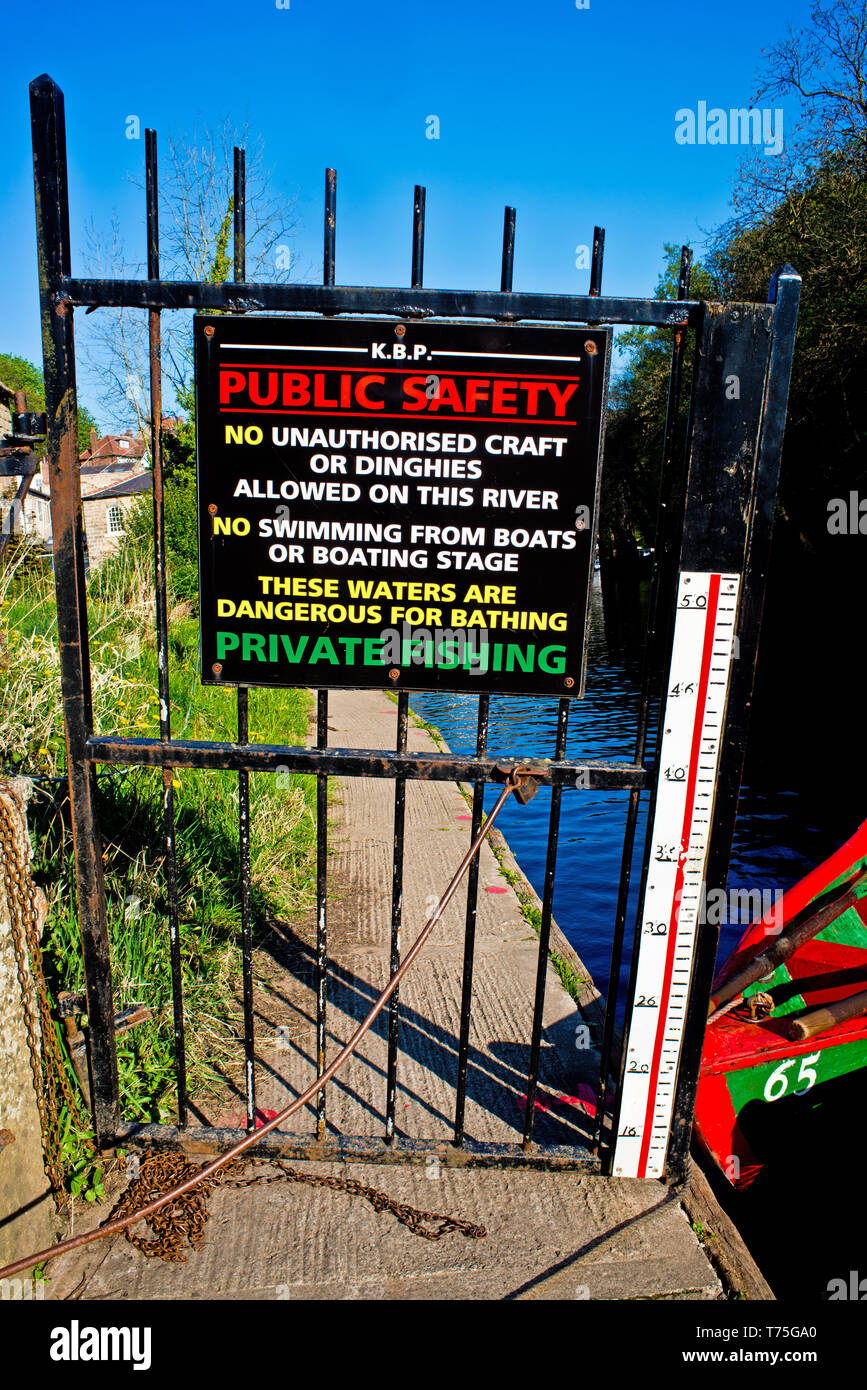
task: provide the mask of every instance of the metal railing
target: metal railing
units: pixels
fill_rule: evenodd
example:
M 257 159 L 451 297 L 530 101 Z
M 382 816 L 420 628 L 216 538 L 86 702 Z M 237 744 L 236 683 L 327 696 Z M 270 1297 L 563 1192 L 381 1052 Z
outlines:
M 460 1006 L 455 1051 L 453 1136 L 450 1144 L 398 1135 L 395 1119 L 401 1016 L 397 989 L 389 999 L 383 1132 L 381 1138 L 327 1133 L 326 1092 L 318 1093 L 314 1134 L 268 1133 L 251 1151 L 301 1157 L 420 1162 L 434 1152 L 446 1163 L 530 1164 L 606 1171 L 613 1140 L 605 1103 L 619 1077 L 618 983 L 626 954 L 630 878 L 641 794 L 655 791 L 657 769 L 644 765 L 660 673 L 665 670 L 678 568 L 727 566 L 745 576 L 739 631 L 742 659 L 732 695 L 712 846 L 713 882 L 725 879 L 742 765 L 797 306 L 797 276 L 782 275 L 777 305 L 710 306 L 689 299 L 690 254 L 684 250 L 676 300 L 612 298 L 601 295 L 604 232 L 596 228 L 589 296 L 514 293 L 515 210 L 505 209 L 500 289 L 469 292 L 423 288 L 425 189 L 414 189 L 410 288 L 360 288 L 335 285 L 336 173 L 326 171 L 323 285 L 246 284 L 244 154 L 235 150 L 234 283 L 167 282 L 160 279 L 156 135 L 146 132 L 147 280 L 93 280 L 71 276 L 63 96 L 50 77 L 31 83 L 39 262 L 61 666 L 97 1132 L 101 1144 L 167 1145 L 191 1152 L 218 1152 L 236 1142 L 240 1132 L 189 1125 L 172 768 L 228 769 L 238 774 L 246 1124 L 253 1127 L 256 1106 L 253 1022 L 249 773 L 297 771 L 317 778 L 315 995 L 317 1075 L 325 1073 L 328 995 L 327 802 L 329 777 L 367 777 L 394 781 L 394 847 L 390 920 L 390 973 L 400 966 L 406 783 L 427 780 L 472 783 L 471 843 L 481 831 L 485 786 L 504 783 L 525 757 L 493 758 L 488 753 L 489 696 L 479 696 L 475 756 L 407 751 L 408 694 L 399 692 L 394 751 L 328 747 L 328 692 L 318 691 L 315 747 L 250 744 L 247 690 L 238 689 L 236 743 L 176 739 L 171 730 L 161 419 L 160 318 L 164 311 L 180 309 L 353 314 L 660 327 L 672 330 L 672 356 L 654 587 L 632 759 L 568 758 L 569 699 L 560 699 L 552 758 L 533 760 L 533 777 L 551 793 L 523 1127 L 516 1143 L 482 1143 L 466 1135 L 466 1112 L 478 888 L 478 859 L 469 868 Z M 130 738 L 93 729 L 76 432 L 74 309 L 118 305 L 148 312 L 160 729 L 159 738 Z M 120 1121 L 110 962 L 94 773 L 98 764 L 158 767 L 162 770 L 178 1125 L 131 1125 Z M 569 1147 L 533 1144 L 562 796 L 580 790 L 621 789 L 628 797 L 597 1088 L 597 1122 L 586 1143 Z M 705 931 L 691 1001 L 670 1170 L 675 1176 L 685 1157 L 715 942 Z M 721 426 L 712 418 L 721 352 L 741 374 L 741 402 Z M 695 333 L 695 366 L 688 442 L 676 430 L 687 328 Z

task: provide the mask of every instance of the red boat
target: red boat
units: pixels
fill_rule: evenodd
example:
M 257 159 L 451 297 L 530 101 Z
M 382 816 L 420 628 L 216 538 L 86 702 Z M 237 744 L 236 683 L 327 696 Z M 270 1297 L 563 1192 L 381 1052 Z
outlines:
M 698 1089 L 695 1122 L 696 1136 L 734 1187 L 745 1188 L 755 1180 L 771 1152 L 779 1150 L 782 1133 L 788 1146 L 806 1131 L 809 1121 L 834 1093 L 839 1080 L 867 1066 L 867 820 L 848 841 L 783 895 L 782 902 L 752 923 L 714 982 Z

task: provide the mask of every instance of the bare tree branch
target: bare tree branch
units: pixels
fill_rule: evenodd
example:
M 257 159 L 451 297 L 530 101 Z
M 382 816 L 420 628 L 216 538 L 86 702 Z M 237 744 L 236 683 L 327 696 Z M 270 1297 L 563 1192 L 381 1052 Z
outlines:
M 817 171 L 834 163 L 836 167 L 851 168 L 857 177 L 864 177 L 867 149 L 867 0 L 838 0 L 838 4 L 826 5 L 817 0 L 811 11 L 810 25 L 794 33 L 790 28 L 785 38 L 763 53 L 764 65 L 752 104 L 788 96 L 796 98 L 798 109 L 794 124 L 789 120 L 784 149 L 771 158 L 763 151 L 752 151 L 741 161 L 732 197 L 733 216 L 713 235 L 714 257 L 718 259 L 726 244 L 752 228 L 767 226 L 774 220 L 781 205 L 786 204 L 794 232 L 798 227 L 799 209 Z
M 246 149 L 246 272 L 248 281 L 283 282 L 292 278 L 294 267 L 290 244 L 297 227 L 296 198 L 282 193 L 272 171 L 265 163 L 263 140 L 251 137 L 246 126 L 237 129 L 227 117 L 217 129 L 197 128 L 189 135 L 169 139 L 160 156 L 160 271 L 163 278 L 183 280 L 225 280 L 232 266 L 220 252 L 232 216 L 234 190 L 233 151 L 236 146 Z M 101 309 L 88 320 L 83 356 L 96 377 L 98 399 L 108 419 L 126 427 L 136 427 L 148 441 L 150 413 L 146 314 L 131 309 Z M 162 315 L 162 359 L 168 409 L 190 382 L 192 371 L 191 311 L 178 310 Z M 138 278 L 145 274 L 144 264 L 127 261 L 116 215 L 107 232 L 98 232 L 91 221 L 86 231 L 85 265 L 90 274 L 115 278 Z M 144 177 L 132 181 L 143 190 Z

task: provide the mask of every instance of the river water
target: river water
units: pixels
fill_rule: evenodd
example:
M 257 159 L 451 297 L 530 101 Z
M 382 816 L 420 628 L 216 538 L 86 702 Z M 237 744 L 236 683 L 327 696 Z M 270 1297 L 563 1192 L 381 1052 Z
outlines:
M 555 883 L 554 917 L 602 990 L 606 993 L 628 793 L 566 790 L 562 799 L 560 842 Z M 769 904 L 775 891 L 786 889 L 835 847 L 834 831 L 817 823 L 807 792 L 790 782 L 782 786 L 774 770 L 760 768 L 752 782 L 746 781 L 742 792 L 728 886 L 765 894 Z M 591 588 L 591 613 L 585 698 L 571 702 L 567 755 L 632 759 L 641 672 L 642 618 L 625 628 L 619 621 L 609 640 L 603 601 L 599 572 Z M 490 703 L 489 751 L 492 755 L 553 756 L 558 700 L 494 695 Z M 542 896 L 551 794 L 543 788 L 525 808 L 512 798 L 497 822 L 525 873 Z M 414 695 L 410 698 L 413 709 L 438 728 L 454 753 L 474 754 L 478 698 L 468 695 Z M 636 838 L 621 984 L 625 986 L 649 799 L 644 795 Z M 730 953 L 747 924 L 734 921 L 721 925 L 721 955 Z M 498 788 L 487 788 L 486 807 L 496 799 Z
M 811 653 L 823 615 L 819 606 L 801 633 L 779 623 L 779 608 L 766 618 L 744 782 L 740 798 L 728 887 L 769 894 L 789 887 L 853 833 L 864 814 L 860 785 L 849 759 L 820 757 L 825 730 L 835 734 L 852 726 L 833 683 L 819 679 Z M 864 1218 L 839 1220 L 842 1209 L 851 1217 L 859 1202 L 861 1145 L 853 1138 L 858 1131 L 844 1125 L 841 1133 L 821 1133 L 821 1144 L 834 1161 L 835 1184 L 824 1182 L 821 1168 L 798 1157 L 817 1150 L 815 1134 L 806 1130 L 790 1156 L 771 1162 L 747 1194 L 734 1195 L 723 1182 L 719 1193 L 778 1298 L 826 1299 L 830 1279 L 863 1266 Z M 566 790 L 564 794 L 553 915 L 606 994 L 627 794 Z M 634 603 L 629 617 L 607 596 L 604 608 L 599 574 L 595 576 L 592 591 L 586 698 L 571 703 L 567 756 L 632 757 L 647 603 Z M 491 697 L 489 748 L 493 754 L 552 756 L 557 700 Z M 525 808 L 511 798 L 497 822 L 540 896 L 543 886 L 550 794 L 543 788 Z M 477 705 L 475 696 L 411 696 L 412 707 L 438 728 L 454 752 L 475 752 Z M 646 795 L 636 837 L 620 994 L 622 1015 L 647 809 Z M 721 926 L 720 962 L 730 953 L 746 926 L 746 921 Z M 863 1104 L 861 1074 L 846 1079 L 857 1092 L 855 1106 Z M 496 788 L 488 788 L 486 805 L 496 797 Z M 768 1221 L 772 1209 L 783 1219 Z

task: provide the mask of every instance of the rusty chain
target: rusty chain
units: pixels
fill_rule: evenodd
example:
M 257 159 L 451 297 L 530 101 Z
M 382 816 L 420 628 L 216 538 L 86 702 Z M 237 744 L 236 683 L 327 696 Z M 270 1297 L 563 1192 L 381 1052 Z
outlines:
M 36 1264 L 128 1228 L 141 1218 L 149 1220 L 157 1240 L 138 1246 L 147 1254 L 146 1246 L 154 1246 L 153 1253 L 160 1254 L 165 1243 L 167 1259 L 183 1259 L 184 1238 L 195 1247 L 202 1239 L 207 1213 L 202 1193 L 206 1199 L 227 1173 L 233 1185 L 247 1186 L 258 1180 L 241 1177 L 250 1159 L 238 1167 L 241 1154 L 306 1105 L 328 1083 L 356 1049 L 423 948 L 510 795 L 527 782 L 530 795 L 536 784 L 532 769 L 511 768 L 506 777 L 502 791 L 418 936 L 361 1023 L 330 1063 L 307 1088 L 264 1124 L 200 1168 L 187 1163 L 183 1156 L 159 1154 L 152 1157 L 181 1164 L 179 1182 L 158 1182 L 165 1167 L 149 1168 L 147 1181 L 159 1183 L 153 1196 L 142 1205 L 138 1179 L 133 1182 L 112 1216 L 99 1227 L 22 1257 L 0 1269 L 0 1278 L 9 1277 Z M 363 1195 L 379 1211 L 389 1210 L 414 1233 L 437 1240 L 453 1229 L 472 1239 L 486 1235 L 485 1228 L 439 1214 L 419 1211 L 353 1180 L 303 1175 L 280 1162 L 281 1176 L 262 1181 L 290 1180 L 347 1191 L 350 1195 Z M 177 1208 L 177 1217 L 163 1220 L 163 1209 Z M 426 1220 L 441 1223 L 438 1230 L 430 1231 L 424 1224 Z M 179 1237 L 172 1232 L 180 1225 Z
M 91 1122 L 83 1117 L 81 1102 L 70 1085 L 55 1027 L 43 971 L 33 883 L 12 814 L 4 799 L 0 797 L 0 854 L 28 1046 L 41 1132 L 45 1169 L 51 1185 L 57 1211 L 67 1205 L 60 1135 L 60 1111 L 64 1104 L 72 1118 L 89 1129 Z M 94 1146 L 85 1139 L 86 1147 Z
M 218 1173 L 203 1179 L 192 1189 L 150 1215 L 146 1220 L 156 1239 L 134 1234 L 130 1225 L 125 1228 L 126 1239 L 145 1255 L 171 1262 L 187 1261 L 184 1248 L 187 1244 L 195 1251 L 202 1243 L 209 1214 L 207 1203 L 214 1189 L 219 1185 L 240 1188 L 283 1181 L 296 1182 L 364 1197 L 378 1213 L 389 1212 L 414 1234 L 430 1240 L 438 1240 L 453 1230 L 471 1239 L 485 1237 L 486 1228 L 458 1218 L 419 1209 L 397 1201 L 386 1194 L 355 1179 L 302 1173 L 279 1159 L 236 1159 Z M 111 1213 L 109 1220 L 129 1215 L 197 1173 L 197 1166 L 179 1154 L 153 1153 L 143 1160 L 139 1172 Z M 251 1166 L 270 1166 L 280 1170 L 276 1174 L 246 1176 Z
M 61 1102 L 75 1119 L 80 1119 L 80 1105 L 70 1086 L 55 1029 L 42 967 L 38 925 L 32 881 L 9 806 L 0 798 L 0 850 L 18 976 L 41 1130 L 45 1165 L 58 1210 L 68 1201 L 65 1191 L 59 1132 Z M 281 1160 L 238 1159 L 151 1215 L 148 1222 L 156 1239 L 149 1240 L 126 1227 L 126 1238 L 145 1255 L 171 1261 L 185 1261 L 184 1245 L 197 1249 L 203 1241 L 210 1194 L 219 1185 L 241 1188 L 281 1181 L 297 1182 L 365 1197 L 377 1213 L 389 1211 L 414 1234 L 433 1241 L 454 1230 L 471 1239 L 486 1236 L 485 1228 L 454 1217 L 416 1209 L 354 1179 L 300 1173 Z M 177 1154 L 160 1153 L 148 1156 L 108 1219 L 128 1215 L 198 1172 L 198 1168 Z M 271 1166 L 280 1170 L 277 1174 L 245 1176 L 251 1166 Z

